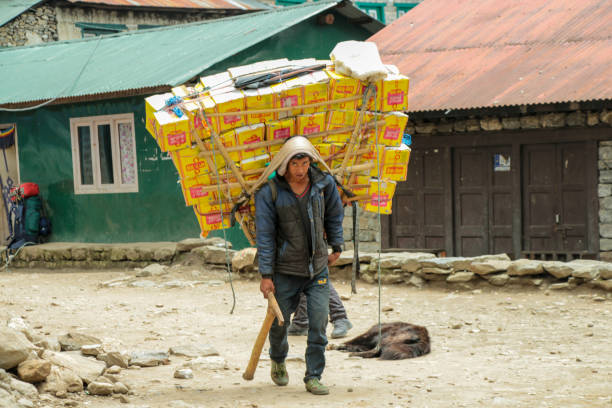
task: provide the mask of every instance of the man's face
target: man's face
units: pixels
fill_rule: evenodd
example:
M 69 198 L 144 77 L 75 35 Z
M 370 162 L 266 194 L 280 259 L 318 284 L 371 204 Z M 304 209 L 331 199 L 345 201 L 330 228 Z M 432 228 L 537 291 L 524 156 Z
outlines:
M 287 168 L 286 174 L 289 181 L 295 182 L 299 182 L 304 181 L 304 179 L 308 177 L 308 171 L 310 164 L 310 157 L 304 157 L 302 158 L 294 158 L 289 161 Z

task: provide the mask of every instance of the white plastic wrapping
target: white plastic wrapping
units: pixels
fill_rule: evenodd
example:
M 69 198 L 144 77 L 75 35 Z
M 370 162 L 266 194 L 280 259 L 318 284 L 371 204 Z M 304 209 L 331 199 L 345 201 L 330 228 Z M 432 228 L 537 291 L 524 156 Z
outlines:
M 337 44 L 331 52 L 330 57 L 334 63 L 336 72 L 348 76 L 368 82 L 374 82 L 385 78 L 388 72 L 380 57 L 376 44 L 372 42 L 352 41 L 345 41 Z

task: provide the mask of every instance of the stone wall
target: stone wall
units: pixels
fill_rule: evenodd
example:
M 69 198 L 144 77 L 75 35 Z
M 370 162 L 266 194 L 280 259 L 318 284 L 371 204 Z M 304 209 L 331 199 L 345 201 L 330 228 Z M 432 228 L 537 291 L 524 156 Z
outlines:
M 130 10 L 123 11 L 91 8 L 57 7 L 57 28 L 59 40 L 65 40 L 82 38 L 81 29 L 74 25 L 78 22 L 98 23 L 107 24 L 109 23 L 126 25 L 128 30 L 137 30 L 139 25 L 157 25 L 162 26 L 180 24 L 219 18 L 227 16 L 227 13 L 220 11 L 218 12 L 204 11 L 185 13 Z
M 162 26 L 180 24 L 219 18 L 242 13 L 242 11 L 228 13 L 224 11 L 207 10 L 186 13 L 131 10 L 118 10 L 91 8 L 67 7 L 59 6 L 52 2 L 46 2 L 25 12 L 0 28 L 0 47 L 31 45 L 46 42 L 69 40 L 82 38 L 81 28 L 74 26 L 78 22 L 109 24 L 124 24 L 128 30 L 137 30 L 139 25 L 157 25 Z
M 612 229 L 612 141 L 601 141 L 599 144 L 599 149 L 598 153 L 599 157 L 598 164 L 599 175 L 598 186 L 599 208 L 599 218 L 600 250 L 602 259 L 612 259 Z
M 409 119 L 405 132 L 413 135 L 423 134 L 423 135 L 485 131 L 521 130 L 545 129 L 571 127 L 590 127 L 612 125 L 612 111 L 606 109 L 599 111 L 581 111 L 528 114 L 505 117 L 483 116 L 470 116 L 466 118 L 452 119 L 441 118 L 429 119 Z
M 43 4 L 27 11 L 8 23 L 0 27 L 0 47 L 20 46 L 37 44 L 45 42 L 58 41 L 56 16 L 54 7 L 47 4 Z
M 359 231 L 359 251 L 370 252 L 378 251 L 380 247 L 381 233 L 380 234 L 378 214 L 365 211 L 360 207 L 358 207 Z M 353 210 L 351 206 L 347 206 L 345 209 L 345 217 L 343 223 L 344 238 L 346 250 L 353 250 L 353 217 L 352 219 Z
M 381 254 L 360 252 L 360 279 L 369 283 L 377 283 L 379 268 L 382 283 L 406 285 L 420 287 L 431 285 L 446 286 L 455 288 L 472 289 L 479 287 L 529 287 L 548 290 L 569 290 L 581 287 L 612 292 L 612 263 L 589 260 L 576 260 L 569 262 L 528 260 L 524 259 L 512 261 L 506 254 L 486 255 L 475 257 L 454 257 L 438 258 L 428 253 L 406 253 Z M 330 268 L 330 275 L 349 279 L 352 272 L 353 251 L 347 251 L 342 253 L 336 264 Z

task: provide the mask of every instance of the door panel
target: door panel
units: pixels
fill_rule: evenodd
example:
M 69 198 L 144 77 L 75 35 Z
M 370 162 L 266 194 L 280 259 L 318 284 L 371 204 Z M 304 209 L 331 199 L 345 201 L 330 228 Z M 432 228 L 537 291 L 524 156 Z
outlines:
M 473 256 L 495 252 L 512 253 L 512 199 L 511 147 L 507 146 L 495 147 L 461 148 L 454 151 L 454 164 L 455 172 L 454 176 L 455 218 L 455 244 L 456 254 L 462 256 Z
M 444 165 L 442 152 L 437 149 L 428 149 L 420 150 L 416 149 L 411 152 L 407 181 L 398 183 L 393 203 L 393 211 L 390 217 L 388 246 L 393 248 L 428 249 L 444 249 L 444 221 Z
M 525 146 L 523 157 L 524 225 L 525 238 L 523 246 L 526 251 L 546 251 L 563 252 L 587 250 L 587 176 L 585 163 L 587 163 L 587 151 L 585 143 L 567 143 L 563 144 L 548 144 Z

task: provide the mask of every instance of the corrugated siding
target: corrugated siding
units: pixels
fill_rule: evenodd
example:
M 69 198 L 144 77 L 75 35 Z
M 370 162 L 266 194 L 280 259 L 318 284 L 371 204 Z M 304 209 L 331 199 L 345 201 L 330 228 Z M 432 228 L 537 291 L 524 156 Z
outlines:
M 73 3 L 77 3 L 100 4 L 112 6 L 141 7 L 166 8 L 203 9 L 230 9 L 253 10 L 269 9 L 271 7 L 263 3 L 260 3 L 254 0 L 67 0 Z
M 0 0 L 0 26 L 2 26 L 42 1 L 43 0 Z
M 167 85 L 178 85 L 190 79 L 215 64 L 269 37 L 336 5 L 335 1 L 322 1 L 298 6 L 222 19 L 157 29 L 137 31 L 82 40 L 61 42 L 28 47 L 20 47 L 0 50 L 0 75 L 1 81 L 0 104 L 27 102 L 55 98 L 98 94 Z
M 410 111 L 419 111 L 578 101 L 612 98 L 612 2 L 608 0 L 524 0 L 502 3 L 492 0 L 468 0 L 449 2 L 445 0 L 427 0 L 369 39 L 378 45 L 383 61 L 397 65 L 403 73 L 411 77 Z

